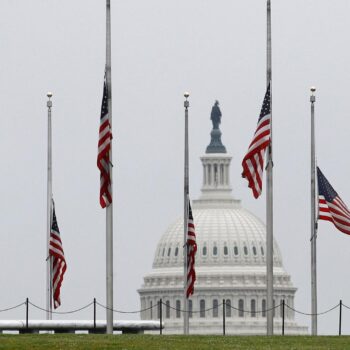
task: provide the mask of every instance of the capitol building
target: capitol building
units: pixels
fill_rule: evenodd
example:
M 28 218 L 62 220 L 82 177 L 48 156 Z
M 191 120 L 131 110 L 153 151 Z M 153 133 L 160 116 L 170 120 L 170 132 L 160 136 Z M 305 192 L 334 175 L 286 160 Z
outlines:
M 200 159 L 203 166 L 203 179 L 200 198 L 192 201 L 192 208 L 198 248 L 195 267 L 197 276 L 194 293 L 189 300 L 190 334 L 222 334 L 223 324 L 223 308 L 221 304 L 226 300 L 226 334 L 266 334 L 266 290 L 266 226 L 261 220 L 242 206 L 240 200 L 233 197 L 230 181 L 230 163 L 232 158 L 221 141 L 221 131 L 215 123 L 211 132 L 211 141 L 204 154 Z M 180 310 L 183 309 L 183 254 L 184 234 L 183 217 L 179 217 L 166 231 L 160 239 L 155 251 L 152 271 L 144 277 L 144 282 L 139 290 L 141 309 L 149 309 L 141 313 L 141 319 L 159 320 L 159 309 L 156 305 L 161 298 L 163 302 L 162 314 L 165 327 L 162 333 L 169 334 L 183 334 L 183 315 Z M 279 306 L 283 299 L 287 305 L 294 307 L 294 298 L 296 291 L 290 276 L 283 267 L 282 255 L 275 240 L 273 244 L 274 278 L 274 305 Z M 298 325 L 294 319 L 294 311 L 285 307 L 285 334 L 307 334 L 307 327 Z M 281 334 L 282 320 L 282 308 L 277 306 L 274 310 L 274 334 Z M 217 102 L 213 108 L 220 112 Z

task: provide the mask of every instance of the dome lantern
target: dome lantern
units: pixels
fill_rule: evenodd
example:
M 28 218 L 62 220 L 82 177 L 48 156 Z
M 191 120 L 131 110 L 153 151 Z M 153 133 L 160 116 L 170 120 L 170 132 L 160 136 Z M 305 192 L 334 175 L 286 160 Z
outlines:
M 232 189 L 230 185 L 230 165 L 232 157 L 227 152 L 225 147 L 222 143 L 221 138 L 222 133 L 219 128 L 222 116 L 218 101 L 216 101 L 211 112 L 211 119 L 213 124 L 213 128 L 211 132 L 211 143 L 207 146 L 205 155 L 201 157 L 203 168 L 203 179 L 201 191 L 202 193 L 200 200 L 219 199 L 232 202 L 233 198 L 231 193 Z

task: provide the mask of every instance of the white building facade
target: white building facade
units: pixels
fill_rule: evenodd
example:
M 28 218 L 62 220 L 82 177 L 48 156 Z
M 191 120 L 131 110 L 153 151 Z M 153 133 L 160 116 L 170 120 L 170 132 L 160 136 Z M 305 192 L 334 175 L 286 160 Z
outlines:
M 266 246 L 266 228 L 262 221 L 241 206 L 241 201 L 233 198 L 230 183 L 230 167 L 231 157 L 221 143 L 221 131 L 214 128 L 211 134 L 212 140 L 201 160 L 203 165 L 203 175 L 202 194 L 200 198 L 192 202 L 192 207 L 198 248 L 195 267 L 197 277 L 194 294 L 190 299 L 190 334 L 219 334 L 223 332 L 223 299 L 226 304 L 225 316 L 226 334 L 266 334 L 266 262 L 265 258 Z M 156 249 L 152 271 L 144 277 L 144 283 L 138 291 L 141 299 L 141 309 L 148 309 L 141 314 L 141 319 L 159 320 L 160 311 L 157 305 L 161 298 L 163 303 L 162 314 L 165 325 L 164 334 L 183 334 L 183 296 L 184 292 L 183 281 L 183 218 L 179 218 L 168 229 L 161 238 Z M 274 334 L 281 334 L 282 322 L 282 300 L 293 309 L 296 289 L 292 284 L 290 275 L 284 270 L 281 253 L 275 240 L 274 243 L 274 315 Z M 285 306 L 285 334 L 307 334 L 307 327 L 298 326 L 294 320 L 294 312 Z

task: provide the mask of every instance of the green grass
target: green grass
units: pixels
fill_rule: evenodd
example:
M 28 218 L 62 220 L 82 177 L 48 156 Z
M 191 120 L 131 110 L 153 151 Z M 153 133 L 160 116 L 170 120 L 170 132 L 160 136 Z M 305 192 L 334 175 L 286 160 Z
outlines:
M 247 350 L 253 350 L 257 349 L 270 350 L 280 349 L 287 350 L 312 349 L 322 350 L 339 349 L 339 350 L 350 349 L 350 336 L 333 337 L 327 336 L 314 337 L 308 336 L 276 336 L 272 337 L 262 336 L 185 336 L 153 335 L 115 335 L 111 336 L 103 335 L 54 335 L 42 334 L 40 335 L 0 335 L 0 350 L 7 349 L 39 350 L 43 349 L 58 350 L 94 349 L 143 350 L 198 350 L 232 349 Z

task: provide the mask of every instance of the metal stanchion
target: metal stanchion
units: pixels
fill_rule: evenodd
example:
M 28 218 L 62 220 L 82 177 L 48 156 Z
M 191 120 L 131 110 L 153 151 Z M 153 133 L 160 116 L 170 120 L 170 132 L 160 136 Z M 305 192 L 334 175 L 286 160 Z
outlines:
M 282 334 L 284 337 L 285 331 L 285 301 L 283 298 L 282 303 Z
M 339 307 L 339 336 L 341 335 L 342 319 L 342 300 L 340 300 Z
M 93 301 L 94 309 L 94 329 L 96 329 L 96 299 L 95 297 Z
M 160 324 L 160 335 L 162 335 L 162 299 L 160 299 L 159 304 L 159 308 Z
M 226 329 L 225 319 L 226 313 L 226 303 L 224 298 L 223 300 L 223 334 L 225 337 Z
M 28 325 L 29 321 L 29 298 L 26 298 L 26 328 L 28 331 L 29 325 L 29 323 Z

